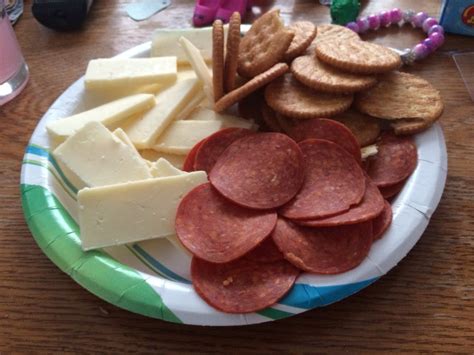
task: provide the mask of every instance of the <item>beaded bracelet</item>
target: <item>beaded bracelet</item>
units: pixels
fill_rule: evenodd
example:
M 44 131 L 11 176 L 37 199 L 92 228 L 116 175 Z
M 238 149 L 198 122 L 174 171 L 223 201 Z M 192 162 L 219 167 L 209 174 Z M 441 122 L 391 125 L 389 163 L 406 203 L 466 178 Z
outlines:
M 387 27 L 393 24 L 398 24 L 401 28 L 405 23 L 409 23 L 415 28 L 422 28 L 424 32 L 428 34 L 428 37 L 412 48 L 408 48 L 401 51 L 401 58 L 403 63 L 412 65 L 415 61 L 421 60 L 432 53 L 444 43 L 444 31 L 443 27 L 439 25 L 437 20 L 424 12 L 420 12 L 416 13 L 411 10 L 403 11 L 397 8 L 395 8 L 389 11 L 385 11 L 365 17 L 358 18 L 356 21 L 348 23 L 346 27 L 357 33 L 363 33 L 369 30 L 377 30 L 382 27 Z

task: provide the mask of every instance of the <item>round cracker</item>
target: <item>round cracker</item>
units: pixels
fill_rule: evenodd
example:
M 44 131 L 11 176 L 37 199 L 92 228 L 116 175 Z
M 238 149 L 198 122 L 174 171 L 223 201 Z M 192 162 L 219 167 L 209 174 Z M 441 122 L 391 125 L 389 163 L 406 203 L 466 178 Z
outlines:
M 287 72 L 289 68 L 287 64 L 283 63 L 280 63 L 275 65 L 266 71 L 258 75 L 250 80 L 240 87 L 227 94 L 220 99 L 215 105 L 214 110 L 217 112 L 221 112 L 238 102 L 253 92 L 266 85 Z
M 292 75 L 286 75 L 269 84 L 265 90 L 265 98 L 268 105 L 282 115 L 297 119 L 303 119 L 325 117 L 332 116 L 345 111 L 350 107 L 353 99 L 353 95 L 341 95 L 329 94 L 315 91 L 298 82 Z
M 397 120 L 404 119 L 404 121 L 394 123 L 395 129 L 398 128 L 398 134 L 417 132 L 428 127 L 439 118 L 443 110 L 443 104 L 440 92 L 427 81 L 423 78 L 410 74 L 396 71 L 381 77 L 379 82 L 376 86 L 369 90 L 358 94 L 356 99 L 355 106 L 359 111 L 363 112 L 375 117 L 393 120 Z
M 280 19 L 279 10 L 274 10 L 264 14 L 254 22 L 249 30 L 240 41 L 238 61 L 238 72 L 241 76 L 250 78 L 264 72 L 282 60 L 294 36 L 294 32 L 286 28 Z
M 327 24 L 317 26 L 317 35 L 305 52 L 305 55 L 314 55 L 315 53 L 316 45 L 320 42 L 328 40 L 331 41 L 335 39 L 350 40 L 361 40 L 357 33 L 345 27 L 339 25 Z
M 288 27 L 295 33 L 295 35 L 290 45 L 285 54 L 285 58 L 288 62 L 292 60 L 303 53 L 306 49 L 312 42 L 316 36 L 317 31 L 316 26 L 312 23 L 308 21 L 297 21 Z
M 359 40 L 344 40 L 339 39 L 331 41 L 322 41 L 316 45 L 316 56 L 322 61 L 341 70 L 353 73 L 368 74 L 373 74 L 384 73 L 395 69 L 401 66 L 401 59 L 399 55 L 389 48 L 376 44 Z
M 213 22 L 212 37 L 212 61 L 213 83 L 214 101 L 217 102 L 224 94 L 224 34 L 223 23 L 220 19 Z
M 350 129 L 355 136 L 360 146 L 363 147 L 373 144 L 379 136 L 381 131 L 381 122 L 377 119 L 356 111 L 352 109 L 333 117 L 333 119 L 339 121 Z
M 225 61 L 224 72 L 224 88 L 225 92 L 229 92 L 235 89 L 236 85 L 235 81 L 236 81 L 238 62 L 239 49 L 240 41 L 240 32 L 241 18 L 239 12 L 234 12 L 231 17 L 229 23 L 229 28 L 227 38 Z
M 295 59 L 291 64 L 291 71 L 297 80 L 309 87 L 319 91 L 335 93 L 351 93 L 361 91 L 373 86 L 377 83 L 377 79 L 373 76 L 365 76 L 344 72 L 330 66 L 320 61 L 314 56 L 302 56 Z

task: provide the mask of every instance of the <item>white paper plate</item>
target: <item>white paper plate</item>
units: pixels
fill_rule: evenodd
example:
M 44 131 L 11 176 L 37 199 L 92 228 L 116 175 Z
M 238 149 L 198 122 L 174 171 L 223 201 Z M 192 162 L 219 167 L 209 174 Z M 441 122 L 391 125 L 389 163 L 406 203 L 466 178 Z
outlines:
M 393 201 L 393 222 L 383 237 L 374 243 L 368 256 L 361 265 L 350 271 L 334 276 L 302 274 L 292 289 L 278 304 L 259 312 L 239 315 L 222 313 L 207 305 L 193 290 L 189 272 L 190 258 L 166 240 L 155 240 L 119 247 L 107 248 L 101 251 L 85 252 L 80 248 L 79 231 L 77 224 L 76 189 L 65 177 L 50 153 L 50 144 L 45 128 L 47 122 L 71 115 L 98 104 L 96 98 L 86 96 L 82 77 L 68 88 L 55 102 L 40 121 L 27 147 L 22 166 L 21 185 L 24 214 L 32 233 L 41 249 L 58 267 L 91 292 L 111 303 L 128 310 L 152 317 L 179 323 L 202 325 L 243 325 L 270 321 L 287 317 L 314 308 L 328 305 L 353 294 L 377 280 L 402 260 L 420 238 L 440 200 L 444 188 L 447 171 L 447 157 L 445 143 L 441 127 L 437 124 L 415 138 L 418 149 L 419 162 L 416 170 L 408 180 L 403 190 Z M 148 57 L 150 48 L 150 41 L 122 53 L 117 57 Z

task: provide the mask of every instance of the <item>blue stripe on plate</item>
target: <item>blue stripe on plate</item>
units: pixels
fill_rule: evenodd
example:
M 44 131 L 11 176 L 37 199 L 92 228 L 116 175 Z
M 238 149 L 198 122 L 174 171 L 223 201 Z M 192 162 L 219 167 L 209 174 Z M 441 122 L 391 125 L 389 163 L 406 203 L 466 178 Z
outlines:
M 152 266 L 158 270 L 170 279 L 182 283 L 191 284 L 191 281 L 188 280 L 175 273 L 159 262 L 159 261 L 149 254 L 137 244 L 132 244 L 132 248 Z
M 338 301 L 355 293 L 366 287 L 377 280 L 378 277 L 350 284 L 327 286 L 318 286 L 318 287 L 306 284 L 295 284 L 289 293 L 277 303 L 294 307 L 308 309 L 325 306 Z

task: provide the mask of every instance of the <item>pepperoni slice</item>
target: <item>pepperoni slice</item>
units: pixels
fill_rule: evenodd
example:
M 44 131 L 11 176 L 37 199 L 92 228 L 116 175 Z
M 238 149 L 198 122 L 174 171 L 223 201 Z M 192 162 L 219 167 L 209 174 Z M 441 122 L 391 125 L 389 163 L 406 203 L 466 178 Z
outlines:
M 374 219 L 372 223 L 373 227 L 373 240 L 376 240 L 381 238 L 381 237 L 388 228 L 392 221 L 392 209 L 390 204 L 388 201 L 384 201 L 384 208 L 381 214 Z
M 415 169 L 417 165 L 417 148 L 413 141 L 410 137 L 403 136 L 396 136 L 392 133 L 384 133 L 381 137 L 380 141 L 376 143 L 378 147 L 378 153 L 374 156 L 369 158 L 368 174 L 378 187 L 383 187 L 396 184 L 406 179 Z
M 213 189 L 209 182 L 196 187 L 185 196 L 178 207 L 175 225 L 177 235 L 182 244 L 195 256 L 213 263 L 225 263 L 237 259 L 255 247 L 271 233 L 275 225 L 277 218 L 276 213 L 271 211 L 258 211 L 243 208 L 230 202 Z
M 209 174 L 217 160 L 227 147 L 236 140 L 247 135 L 255 133 L 247 129 L 239 128 L 228 128 L 219 131 L 209 136 L 200 146 L 195 156 L 194 163 L 194 171 L 202 170 L 205 171 Z
M 295 223 L 305 226 L 316 227 L 326 227 L 361 223 L 372 219 L 379 215 L 384 208 L 384 200 L 379 190 L 371 180 L 366 176 L 366 189 L 365 194 L 361 202 L 344 213 L 331 217 L 313 220 L 305 220 L 299 221 L 295 220 Z
M 274 304 L 288 292 L 293 285 L 300 272 L 298 269 L 282 258 L 272 261 L 263 261 L 251 255 L 265 254 L 265 252 L 256 250 L 247 256 L 225 264 L 215 264 L 193 257 L 191 265 L 191 275 L 194 289 L 209 305 L 221 311 L 229 313 L 245 313 L 258 311 Z M 266 247 L 270 244 L 264 243 L 261 247 Z
M 337 144 L 324 140 L 310 139 L 299 143 L 304 158 L 306 174 L 304 183 L 301 189 L 294 199 L 280 209 L 282 215 L 290 219 L 316 219 L 335 215 L 348 210 L 353 205 L 360 203 L 365 193 L 365 176 L 360 166 L 353 157 Z
M 242 206 L 254 209 L 267 209 L 279 207 L 287 202 L 296 195 L 303 183 L 304 175 L 303 157 L 300 149 L 296 143 L 286 135 L 278 133 L 261 133 L 247 136 L 239 139 L 229 146 L 222 154 L 214 166 L 209 176 L 210 182 L 223 196 Z
M 381 187 L 379 188 L 382 195 L 385 199 L 388 199 L 393 197 L 399 193 L 403 188 L 406 182 L 406 179 L 398 183 L 392 185 Z
M 335 120 L 320 118 L 315 119 L 301 120 L 290 130 L 289 134 L 297 143 L 309 139 L 322 139 L 330 141 L 339 145 L 355 157 L 354 158 L 360 163 L 361 161 L 361 153 L 359 145 L 356 138 L 349 128 L 348 128 L 343 124 Z
M 372 222 L 370 221 L 358 224 L 344 226 L 325 228 L 312 228 L 299 226 L 283 219 L 279 219 L 272 235 L 274 241 L 287 260 L 297 267 L 305 271 L 320 274 L 338 274 L 349 270 L 360 264 L 366 257 L 370 249 L 372 242 Z
M 271 236 L 262 241 L 259 245 L 244 256 L 245 257 L 254 259 L 260 262 L 270 262 L 280 260 L 284 258 L 282 253 L 279 250 L 275 244 Z
M 207 138 L 204 138 L 204 139 L 195 144 L 194 146 L 189 152 L 186 157 L 185 161 L 183 165 L 183 171 L 190 172 L 194 171 L 194 164 L 196 155 L 199 149 Z

